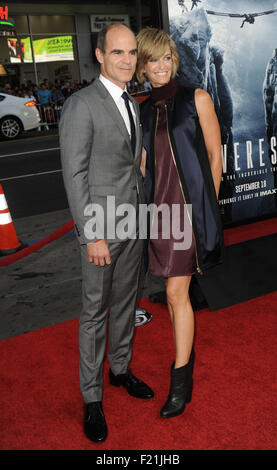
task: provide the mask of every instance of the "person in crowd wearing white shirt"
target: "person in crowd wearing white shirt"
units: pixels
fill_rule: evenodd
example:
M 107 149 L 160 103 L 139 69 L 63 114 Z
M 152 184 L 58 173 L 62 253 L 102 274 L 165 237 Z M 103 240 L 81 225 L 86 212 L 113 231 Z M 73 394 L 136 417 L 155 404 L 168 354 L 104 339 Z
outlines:
M 29 99 L 35 102 L 37 101 L 33 95 L 33 93 L 31 89 L 27 89 L 25 94 L 24 97 L 25 98 Z

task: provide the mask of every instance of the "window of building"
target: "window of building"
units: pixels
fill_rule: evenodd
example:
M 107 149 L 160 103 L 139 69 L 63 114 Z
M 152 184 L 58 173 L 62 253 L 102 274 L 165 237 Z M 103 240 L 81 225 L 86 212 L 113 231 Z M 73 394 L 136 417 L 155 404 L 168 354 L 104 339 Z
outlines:
M 8 74 L 4 81 L 9 80 L 13 86 L 20 83 L 27 86 L 31 83 L 35 83 L 38 85 L 45 79 L 54 84 L 57 79 L 61 80 L 80 81 L 80 76 L 78 62 L 77 42 L 75 32 L 74 17 L 69 15 L 57 16 L 17 16 L 14 18 L 16 33 L 16 37 L 5 38 L 1 38 L 1 62 L 5 67 Z

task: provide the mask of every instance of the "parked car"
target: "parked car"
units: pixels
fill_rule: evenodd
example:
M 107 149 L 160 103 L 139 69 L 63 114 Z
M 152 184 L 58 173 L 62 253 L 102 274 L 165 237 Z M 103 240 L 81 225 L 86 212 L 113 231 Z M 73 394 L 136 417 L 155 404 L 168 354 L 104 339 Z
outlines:
M 17 138 L 21 133 L 22 131 L 26 131 L 38 128 L 40 124 L 40 116 L 35 102 L 27 98 L 17 97 L 3 93 L 0 93 L 0 138 L 9 140 Z

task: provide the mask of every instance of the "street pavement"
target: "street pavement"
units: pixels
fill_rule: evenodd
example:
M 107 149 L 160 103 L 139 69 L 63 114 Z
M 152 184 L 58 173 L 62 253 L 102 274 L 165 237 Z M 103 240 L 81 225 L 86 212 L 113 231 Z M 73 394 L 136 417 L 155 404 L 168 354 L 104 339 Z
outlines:
M 68 207 L 62 176 L 59 146 L 59 141 L 57 129 L 52 129 L 47 132 L 43 132 L 38 135 L 28 135 L 10 142 L 0 141 L 0 182 L 3 187 L 10 211 L 11 211 L 13 218 L 23 217 L 64 209 Z
M 1 290 L 0 297 L 0 341 L 9 338 L 55 324 L 79 317 L 81 309 L 81 271 L 78 242 L 73 234 L 69 234 L 45 246 L 38 251 L 6 267 L 0 267 Z M 18 237 L 22 242 L 29 243 L 43 238 L 59 228 L 71 219 L 69 209 L 65 209 L 41 214 L 34 215 L 13 220 Z M 145 280 L 141 297 L 146 297 L 150 294 L 158 292 L 164 289 L 164 284 L 163 280 L 149 274 Z

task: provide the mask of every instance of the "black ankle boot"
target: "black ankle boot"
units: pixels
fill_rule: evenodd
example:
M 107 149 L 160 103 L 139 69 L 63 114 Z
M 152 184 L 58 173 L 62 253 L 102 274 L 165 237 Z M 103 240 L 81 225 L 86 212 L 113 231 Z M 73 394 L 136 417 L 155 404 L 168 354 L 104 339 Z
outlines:
M 171 380 L 170 389 L 167 401 L 160 411 L 160 417 L 167 418 L 177 416 L 183 412 L 187 403 L 190 403 L 192 394 L 193 382 L 193 370 L 195 354 L 193 349 L 192 349 L 189 361 L 185 366 L 174 369 L 174 362 L 171 367 Z

